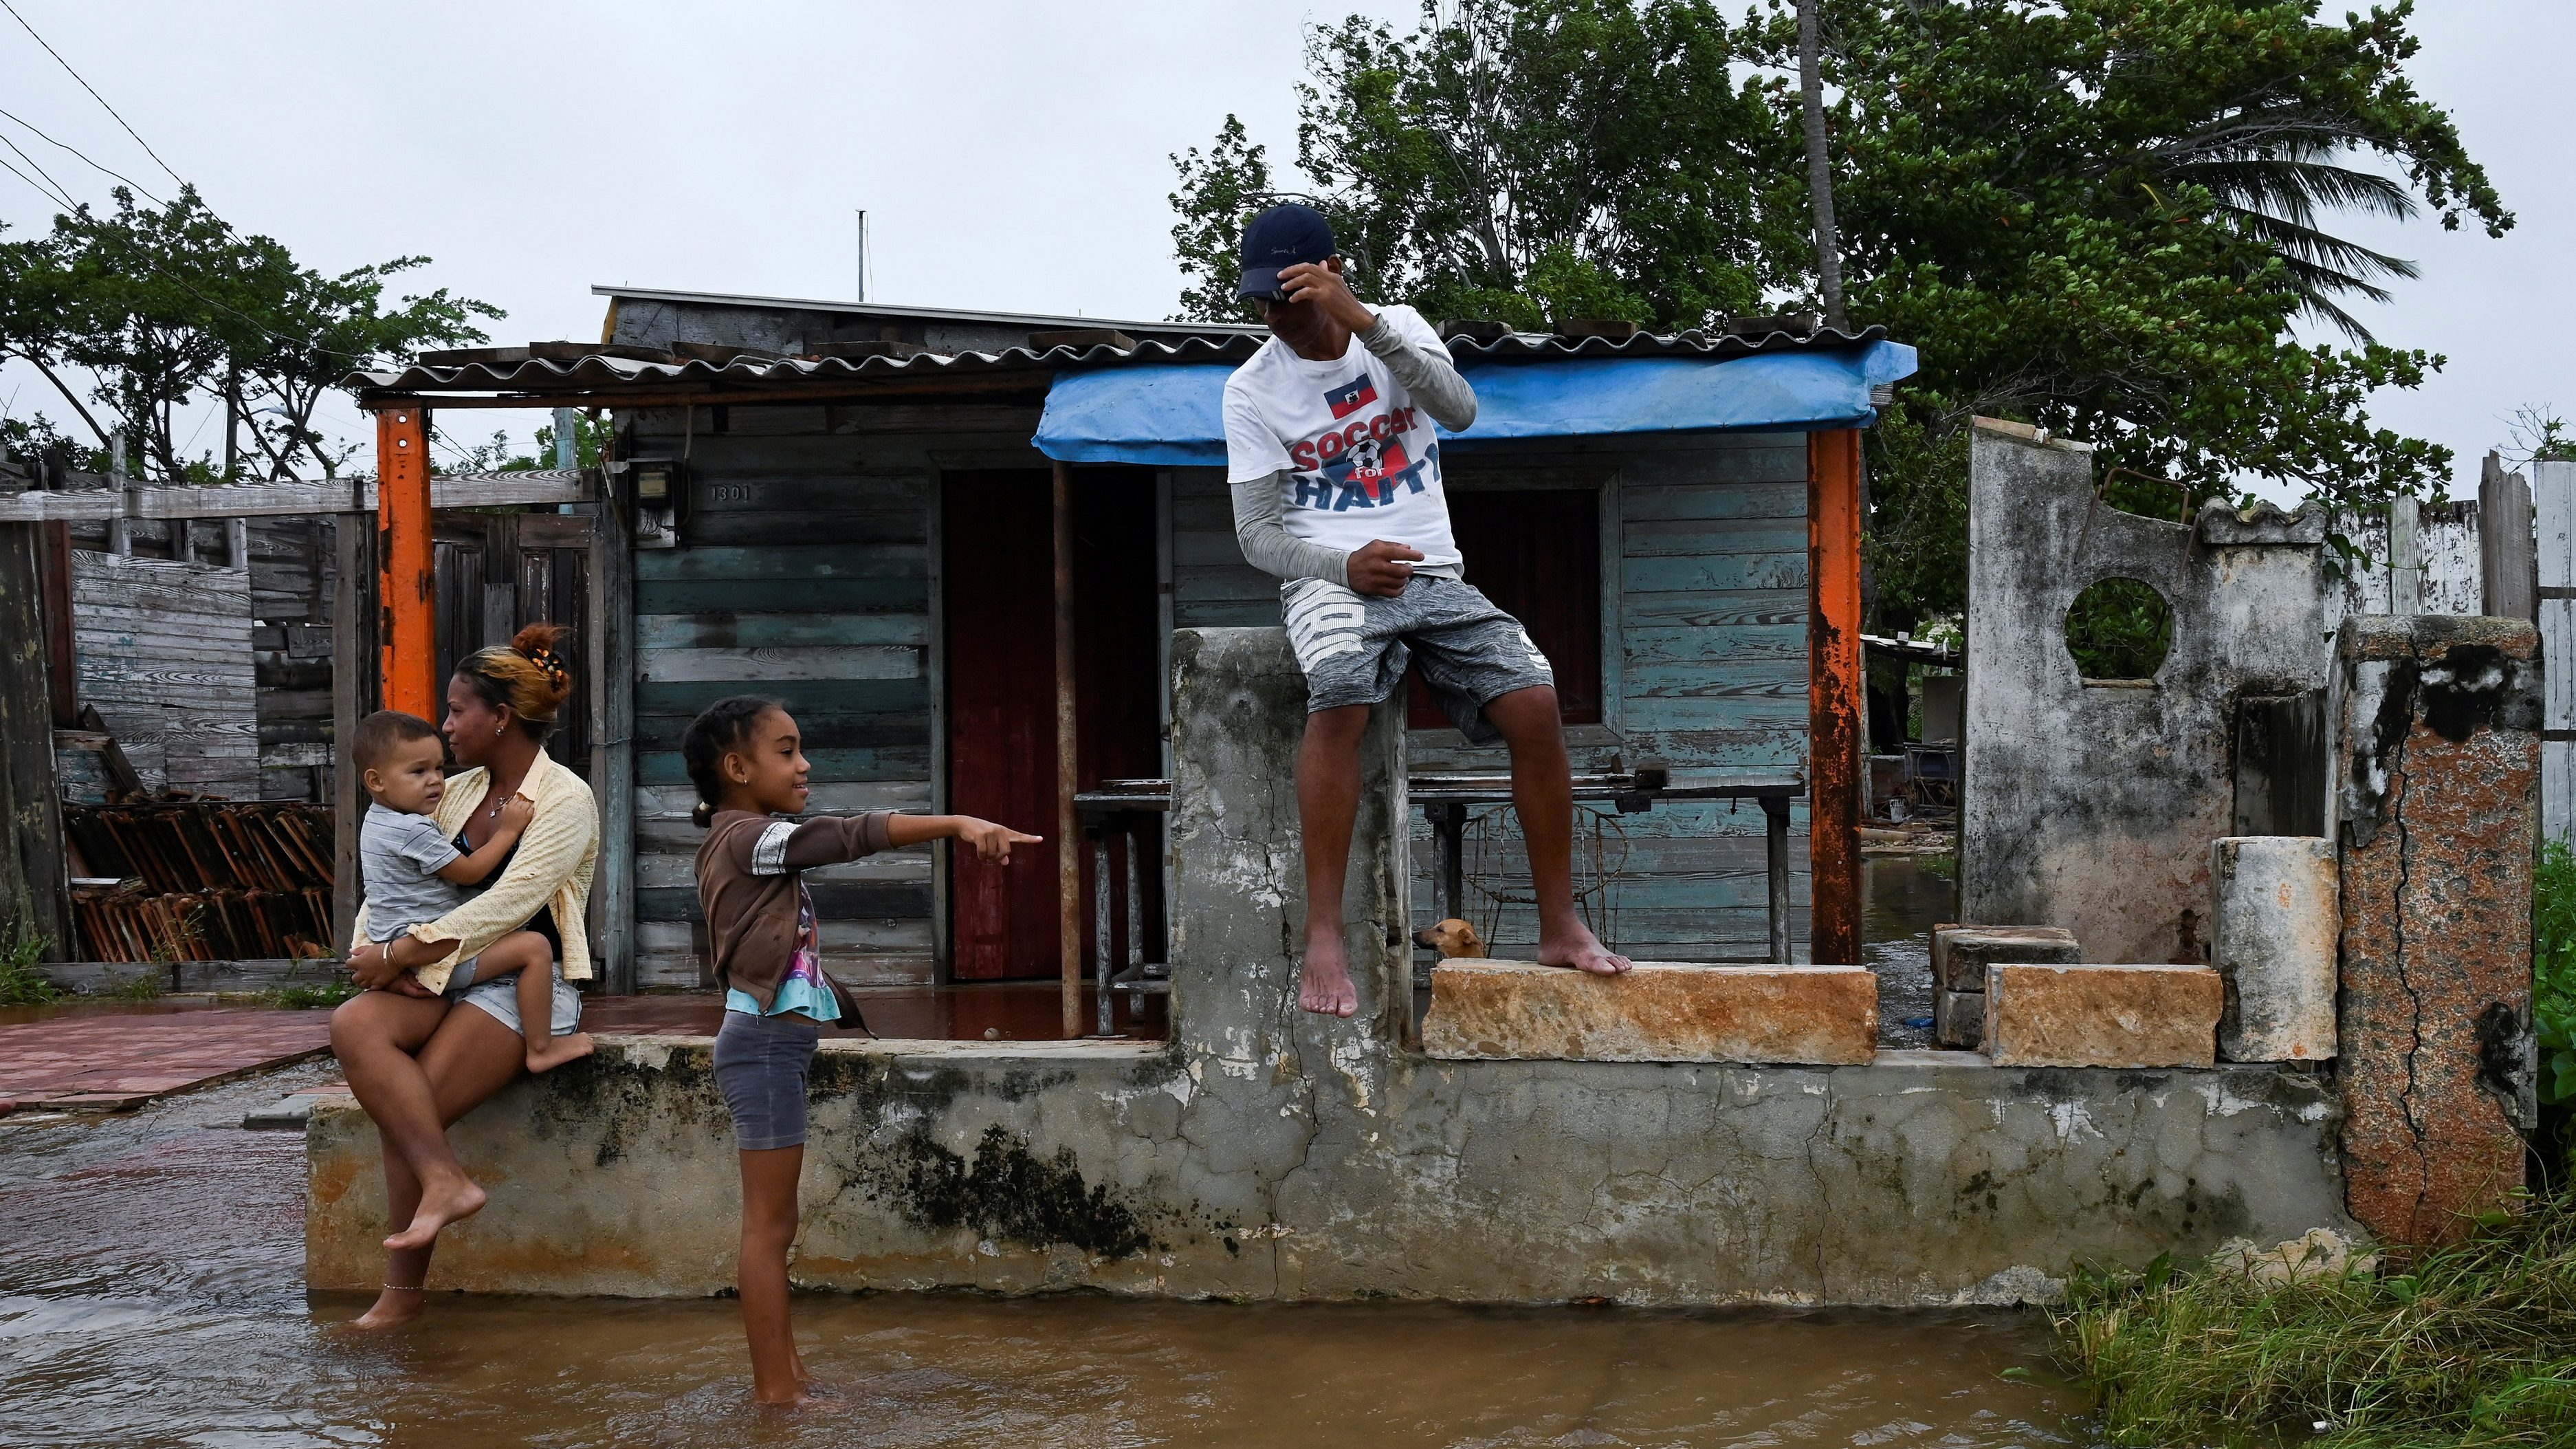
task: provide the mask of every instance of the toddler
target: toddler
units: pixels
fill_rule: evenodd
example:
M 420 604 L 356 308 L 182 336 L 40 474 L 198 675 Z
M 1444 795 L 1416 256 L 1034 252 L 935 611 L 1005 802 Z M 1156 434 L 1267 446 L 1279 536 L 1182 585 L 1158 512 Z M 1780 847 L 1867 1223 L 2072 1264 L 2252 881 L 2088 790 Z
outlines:
M 432 818 L 445 791 L 444 748 L 436 730 L 422 718 L 398 711 L 379 711 L 359 722 L 351 756 L 371 800 L 360 831 L 360 859 L 365 885 L 367 936 L 378 945 L 447 914 L 467 898 L 467 888 L 481 884 L 506 861 L 535 812 L 522 795 L 497 803 L 496 827 L 486 843 L 468 853 L 463 835 L 449 840 Z M 525 929 L 507 934 L 458 967 L 446 990 L 451 998 L 471 984 L 515 976 L 527 1071 L 541 1073 L 590 1053 L 594 1044 L 588 1034 L 548 1035 L 553 1009 L 552 949 L 543 934 Z

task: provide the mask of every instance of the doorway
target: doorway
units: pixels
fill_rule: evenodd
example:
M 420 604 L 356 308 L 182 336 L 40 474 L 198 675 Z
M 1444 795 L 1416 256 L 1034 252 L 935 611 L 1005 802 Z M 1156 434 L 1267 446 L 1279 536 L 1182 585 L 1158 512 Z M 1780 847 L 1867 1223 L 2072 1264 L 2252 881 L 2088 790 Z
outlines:
M 941 476 L 948 808 L 1048 837 L 1044 846 L 1020 848 L 1007 867 L 990 866 L 961 851 L 950 856 L 950 975 L 961 982 L 1058 977 L 1060 973 L 1056 802 L 1052 478 L 1046 469 L 950 471 Z M 1156 475 L 1148 469 L 1100 467 L 1073 472 L 1078 789 L 1106 779 L 1153 777 L 1163 774 Z M 1142 909 L 1147 959 L 1161 959 L 1160 841 L 1148 840 Z M 1113 853 L 1113 961 L 1126 960 L 1124 874 Z M 1084 863 L 1083 918 L 1089 921 L 1094 869 L 1088 842 L 1076 841 Z M 1081 955 L 1088 971 L 1094 950 L 1087 927 Z

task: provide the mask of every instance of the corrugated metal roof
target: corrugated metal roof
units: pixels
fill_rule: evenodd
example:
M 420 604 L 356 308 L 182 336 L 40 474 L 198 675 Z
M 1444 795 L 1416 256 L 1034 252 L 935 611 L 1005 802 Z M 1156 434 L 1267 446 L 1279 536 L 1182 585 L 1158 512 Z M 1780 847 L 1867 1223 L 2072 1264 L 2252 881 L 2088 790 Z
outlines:
M 1112 342 L 938 353 L 886 344 L 891 350 L 870 356 L 782 357 L 747 349 L 674 346 L 735 354 L 724 362 L 625 345 L 532 344 L 527 348 L 471 349 L 451 363 L 435 352 L 401 370 L 351 373 L 340 386 L 360 392 L 614 392 L 693 384 L 781 389 L 879 379 L 982 375 L 1149 363 L 1238 363 L 1250 357 L 1268 335 L 1265 328 L 1206 324 L 1206 330 L 1171 341 L 1149 338 L 1124 347 Z M 1856 347 L 1887 338 L 1886 328 L 1873 325 L 1852 333 L 1823 328 L 1810 332 L 1636 334 L 1623 340 L 1511 332 L 1489 340 L 1454 335 L 1447 344 L 1458 361 L 1516 362 L 1574 358 L 1703 357 L 1718 361 L 1766 353 Z M 984 313 L 947 313 L 949 317 L 1008 323 L 1076 323 L 1081 331 L 1160 330 L 1185 333 L 1201 324 L 1142 324 Z M 686 300 L 794 306 L 809 304 L 762 299 L 690 297 Z M 930 316 L 926 311 L 870 308 L 879 315 Z M 621 291 L 620 296 L 682 297 Z
M 1239 334 L 1266 338 L 1268 329 L 1252 323 L 1141 321 L 1074 315 L 1042 314 L 860 302 L 709 293 L 691 291 L 596 285 L 590 289 L 596 296 L 719 307 L 828 312 L 897 322 L 928 321 L 1014 326 L 1037 330 L 1104 328 L 1131 333 L 1174 333 Z

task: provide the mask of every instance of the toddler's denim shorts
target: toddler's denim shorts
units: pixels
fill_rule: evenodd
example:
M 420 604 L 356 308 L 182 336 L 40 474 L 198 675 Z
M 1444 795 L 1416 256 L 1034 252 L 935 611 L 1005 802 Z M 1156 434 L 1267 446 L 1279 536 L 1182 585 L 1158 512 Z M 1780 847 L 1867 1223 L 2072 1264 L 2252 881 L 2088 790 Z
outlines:
M 809 1071 L 823 1027 L 804 1015 L 760 1016 L 728 1010 L 714 1049 L 714 1075 L 732 1116 L 738 1149 L 749 1151 L 801 1146 L 807 1138 L 807 1092 Z

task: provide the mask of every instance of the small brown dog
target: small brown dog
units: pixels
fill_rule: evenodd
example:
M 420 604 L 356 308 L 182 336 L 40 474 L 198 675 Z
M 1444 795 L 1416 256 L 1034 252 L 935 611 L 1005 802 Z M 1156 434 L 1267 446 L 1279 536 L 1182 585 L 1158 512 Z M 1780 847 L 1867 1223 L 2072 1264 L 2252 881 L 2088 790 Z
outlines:
M 1443 959 L 1484 959 L 1487 955 L 1487 945 L 1470 924 L 1461 919 L 1451 918 L 1414 932 L 1413 940 L 1417 946 L 1436 950 Z

